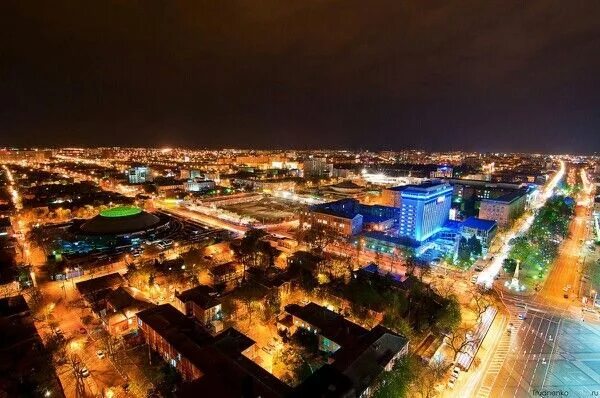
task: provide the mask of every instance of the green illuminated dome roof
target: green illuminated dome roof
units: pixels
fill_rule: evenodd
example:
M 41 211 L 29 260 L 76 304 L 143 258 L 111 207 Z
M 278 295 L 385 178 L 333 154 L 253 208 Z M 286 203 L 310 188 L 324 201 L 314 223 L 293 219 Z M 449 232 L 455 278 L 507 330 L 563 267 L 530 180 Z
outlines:
M 141 213 L 142 211 L 140 208 L 132 206 L 118 206 L 120 207 L 115 207 L 101 211 L 100 214 L 103 217 L 125 217 L 135 215 Z
M 81 229 L 84 233 L 98 235 L 119 235 L 138 232 L 154 228 L 160 223 L 160 219 L 155 215 L 148 213 L 137 207 L 131 206 L 120 206 L 104 210 L 99 214 L 81 225 Z

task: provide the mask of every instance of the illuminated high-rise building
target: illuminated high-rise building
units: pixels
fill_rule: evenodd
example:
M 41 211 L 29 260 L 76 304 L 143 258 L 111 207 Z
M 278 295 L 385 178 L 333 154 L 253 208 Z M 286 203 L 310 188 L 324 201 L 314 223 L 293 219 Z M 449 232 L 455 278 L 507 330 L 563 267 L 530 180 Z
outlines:
M 400 202 L 399 235 L 405 236 L 418 242 L 422 242 L 430 237 L 440 230 L 449 217 L 453 189 L 449 184 L 437 182 L 427 182 L 417 185 L 408 185 L 400 188 L 401 204 Z
M 151 182 L 153 179 L 152 175 L 152 171 L 149 166 L 134 166 L 127 170 L 128 183 L 133 184 L 139 184 L 147 182 Z

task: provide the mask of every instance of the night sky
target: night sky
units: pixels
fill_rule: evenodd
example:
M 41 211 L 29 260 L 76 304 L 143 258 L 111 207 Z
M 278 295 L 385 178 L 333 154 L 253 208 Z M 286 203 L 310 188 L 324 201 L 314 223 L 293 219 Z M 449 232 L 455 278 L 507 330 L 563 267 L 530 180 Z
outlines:
M 415 147 L 430 150 L 529 151 L 558 153 L 600 151 L 600 0 L 443 1 L 407 0 L 379 1 L 351 0 L 233 1 L 43 1 L 0 1 L 0 145 L 28 146 L 105 145 L 272 148 L 335 148 L 396 150 Z

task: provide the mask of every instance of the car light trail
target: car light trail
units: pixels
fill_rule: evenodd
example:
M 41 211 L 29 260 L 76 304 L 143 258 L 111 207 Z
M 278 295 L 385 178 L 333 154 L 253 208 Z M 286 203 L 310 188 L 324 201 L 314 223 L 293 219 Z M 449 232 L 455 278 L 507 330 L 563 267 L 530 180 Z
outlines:
M 513 231 L 509 232 L 503 239 L 502 247 L 489 264 L 479 275 L 477 279 L 477 284 L 482 285 L 489 289 L 491 288 L 495 277 L 499 272 L 512 247 L 511 243 L 512 239 L 523 234 L 528 231 L 534 221 L 535 215 L 531 214 Z M 553 194 L 555 188 L 564 176 L 565 170 L 565 163 L 561 160 L 559 170 L 547 185 L 538 199 L 532 206 L 534 211 L 542 207 Z

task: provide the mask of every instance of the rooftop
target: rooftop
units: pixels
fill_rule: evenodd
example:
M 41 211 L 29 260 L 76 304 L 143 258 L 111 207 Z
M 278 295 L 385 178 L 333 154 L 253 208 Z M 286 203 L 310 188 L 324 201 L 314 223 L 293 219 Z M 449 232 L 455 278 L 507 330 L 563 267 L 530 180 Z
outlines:
M 178 299 L 185 303 L 190 301 L 194 303 L 200 307 L 204 309 L 212 308 L 219 303 L 219 298 L 217 293 L 212 287 L 204 285 L 199 285 L 183 292 L 178 295 Z
M 153 214 L 148 213 L 136 207 L 123 206 L 109 209 L 103 211 L 98 215 L 92 218 L 81 225 L 81 229 L 84 233 L 96 235 L 116 235 L 137 232 L 152 228 L 156 226 L 160 223 L 160 218 Z
M 388 190 L 397 191 L 401 191 L 410 190 L 422 192 L 430 191 L 438 189 L 443 187 L 445 188 L 449 186 L 448 184 L 440 181 L 435 180 L 431 181 L 426 181 L 419 184 L 411 184 L 393 187 L 388 188 Z
M 232 274 L 241 271 L 241 264 L 234 261 L 231 261 L 226 263 L 220 264 L 216 266 L 209 269 L 209 273 L 214 276 L 222 276 Z
M 108 294 L 106 297 L 107 302 L 116 310 L 122 310 L 128 308 L 134 307 L 139 309 L 143 309 L 153 305 L 140 290 L 132 287 L 126 287 L 120 286 Z
M 106 217 L 125 217 L 139 214 L 143 211 L 139 208 L 134 206 L 119 206 L 115 207 L 101 211 L 99 216 Z
M 493 228 L 497 226 L 497 222 L 493 220 L 482 219 L 475 217 L 470 217 L 462 223 L 462 227 L 488 231 L 492 230 Z
M 347 198 L 331 202 L 310 206 L 310 210 L 317 213 L 327 214 L 332 216 L 349 219 L 352 219 L 360 215 L 358 209 L 359 202 L 355 199 Z
M 84 296 L 93 294 L 100 291 L 108 289 L 114 289 L 120 286 L 124 283 L 123 277 L 118 273 L 111 273 L 103 276 L 76 283 L 76 287 L 79 292 Z
M 488 202 L 492 202 L 511 203 L 517 200 L 522 197 L 526 194 L 526 190 L 522 189 L 518 189 L 511 192 L 509 192 L 497 198 L 493 199 L 482 199 L 482 202 L 486 201 Z
M 341 315 L 330 310 L 312 302 L 304 306 L 296 304 L 290 304 L 285 307 L 285 311 L 319 329 L 321 335 L 336 343 L 341 346 L 349 346 L 355 344 L 359 338 L 369 333 L 369 331 L 358 325 L 348 320 Z

